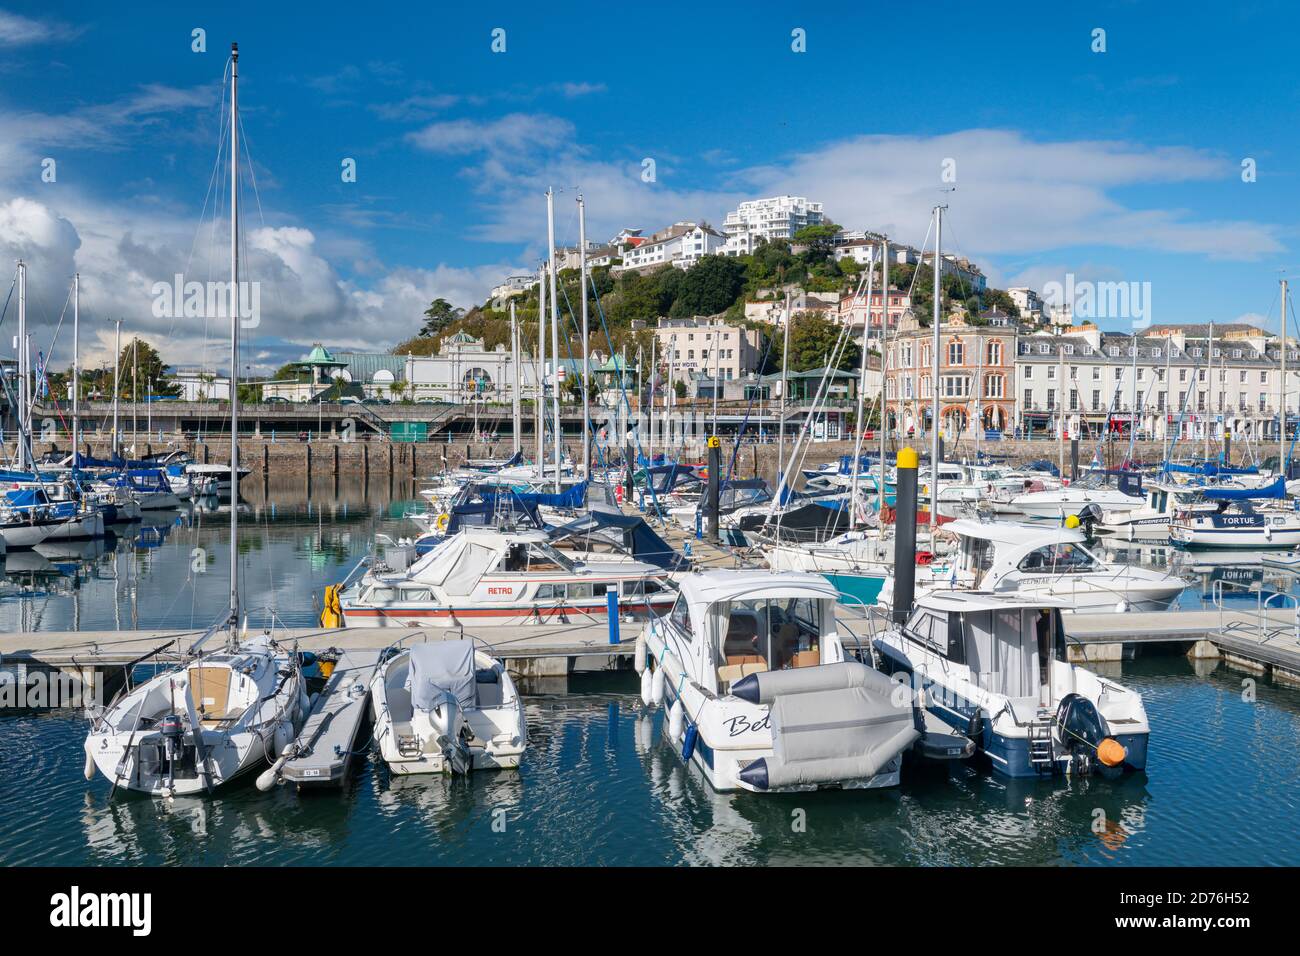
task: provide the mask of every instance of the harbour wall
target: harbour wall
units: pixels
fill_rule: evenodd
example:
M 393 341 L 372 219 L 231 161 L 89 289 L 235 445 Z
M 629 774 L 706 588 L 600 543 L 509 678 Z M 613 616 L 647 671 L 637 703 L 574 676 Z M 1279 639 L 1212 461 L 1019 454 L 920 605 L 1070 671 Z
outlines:
M 250 437 L 240 440 L 240 462 L 257 478 L 273 479 L 278 476 L 314 477 L 339 474 L 386 475 L 403 478 L 427 477 L 463 465 L 468 458 L 509 457 L 513 447 L 509 437 L 490 442 L 443 441 L 409 442 L 315 438 L 307 441 Z M 744 443 L 736 455 L 733 443 L 722 437 L 724 467 L 735 458 L 735 475 L 775 480 L 780 466 L 778 445 Z M 1061 457 L 1056 441 L 1007 439 L 996 442 L 981 442 L 980 450 L 1016 465 L 1043 458 L 1057 464 Z M 229 463 L 229 442 L 218 439 L 141 442 L 137 451 L 126 450 L 132 456 L 183 450 L 202 463 Z M 808 442 L 800 467 L 810 469 L 853 453 L 853 441 Z M 670 455 L 686 462 L 704 462 L 708 455 L 701 442 L 671 448 Z M 973 460 L 976 450 L 973 441 L 964 441 L 946 446 L 943 457 L 951 461 Z M 1130 451 L 1126 441 L 1102 447 L 1101 461 L 1108 466 L 1118 466 Z M 1160 442 L 1137 442 L 1133 453 L 1141 461 L 1157 461 L 1164 454 Z M 71 446 L 66 442 L 34 442 L 36 456 L 50 452 L 67 454 Z M 108 443 L 82 443 L 83 454 L 107 459 L 111 451 Z M 1086 466 L 1098 449 L 1094 442 L 1080 443 L 1079 464 Z M 581 456 L 579 442 L 565 439 L 565 454 Z M 924 455 L 929 451 L 929 440 L 908 442 Z M 886 450 L 891 461 L 901 443 L 889 440 Z M 880 445 L 875 441 L 863 443 L 863 453 L 874 453 Z M 1070 470 L 1070 451 L 1067 444 L 1064 457 L 1066 475 Z M 11 461 L 16 452 L 12 442 L 4 444 Z M 788 457 L 794 439 L 787 437 L 785 453 Z

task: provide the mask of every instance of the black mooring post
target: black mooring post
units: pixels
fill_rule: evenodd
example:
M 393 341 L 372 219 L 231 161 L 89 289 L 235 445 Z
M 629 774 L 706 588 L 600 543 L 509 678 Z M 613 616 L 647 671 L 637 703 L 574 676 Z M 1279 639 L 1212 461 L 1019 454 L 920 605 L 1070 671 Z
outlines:
M 945 439 L 941 434 L 938 439 L 938 450 L 939 462 L 946 461 Z M 934 465 L 933 475 L 937 475 L 937 461 Z
M 635 460 L 633 443 L 629 442 L 626 445 L 625 457 L 626 471 L 626 477 L 625 500 L 628 504 L 633 504 Z M 648 472 L 647 477 L 647 484 L 651 480 Z
M 1231 464 L 1231 434 L 1225 423 L 1223 436 L 1224 464 L 1230 466 Z
M 1070 460 L 1071 464 L 1071 481 L 1077 481 L 1079 476 L 1079 438 L 1071 438 Z
M 710 436 L 708 440 L 708 490 L 707 507 L 708 535 L 710 539 L 716 543 L 719 539 L 719 483 L 720 461 L 720 439 L 716 436 Z
M 916 561 L 918 458 L 917 452 L 908 446 L 898 451 L 895 515 L 895 553 L 893 583 L 893 619 L 900 627 L 907 621 L 914 598 Z

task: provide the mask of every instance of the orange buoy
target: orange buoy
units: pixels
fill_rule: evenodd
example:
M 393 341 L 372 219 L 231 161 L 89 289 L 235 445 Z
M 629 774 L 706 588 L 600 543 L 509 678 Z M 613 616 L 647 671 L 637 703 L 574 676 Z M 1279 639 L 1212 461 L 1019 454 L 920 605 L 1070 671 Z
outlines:
M 1127 754 L 1123 745 L 1113 738 L 1107 737 L 1101 741 L 1097 748 L 1097 757 L 1102 764 L 1108 767 L 1115 767 L 1122 764 Z

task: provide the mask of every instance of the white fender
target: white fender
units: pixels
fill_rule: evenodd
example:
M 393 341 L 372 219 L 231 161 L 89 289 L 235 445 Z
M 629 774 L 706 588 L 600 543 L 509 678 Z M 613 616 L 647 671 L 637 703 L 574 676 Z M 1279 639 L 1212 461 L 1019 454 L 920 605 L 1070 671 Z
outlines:
M 684 707 L 679 697 L 674 703 L 669 711 L 669 735 L 674 744 L 681 739 L 684 728 Z
M 258 790 L 264 792 L 269 791 L 276 783 L 283 767 L 292 754 L 296 752 L 296 747 L 289 747 L 275 762 L 271 767 L 258 776 L 256 783 Z
M 662 663 L 653 673 L 651 688 L 651 706 L 657 706 L 661 705 L 664 699 L 665 691 L 665 671 Z
M 646 640 L 644 631 L 637 638 L 635 644 L 634 666 L 636 673 L 641 674 L 646 670 L 647 662 L 647 651 Z
M 90 751 L 86 749 L 85 758 L 86 756 L 83 772 L 86 780 L 89 781 L 93 780 L 96 773 L 96 765 Z
M 272 753 L 276 755 L 283 755 L 294 739 L 292 724 L 286 720 L 281 720 L 276 725 L 272 742 Z
M 647 707 L 652 707 L 654 702 L 652 694 L 653 674 L 648 668 L 641 671 L 640 686 L 640 693 L 643 704 Z

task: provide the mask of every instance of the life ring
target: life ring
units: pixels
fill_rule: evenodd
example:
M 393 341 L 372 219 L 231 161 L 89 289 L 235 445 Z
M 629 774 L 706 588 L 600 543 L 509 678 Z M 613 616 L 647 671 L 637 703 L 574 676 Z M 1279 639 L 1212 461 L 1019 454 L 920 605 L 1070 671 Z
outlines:
M 438 531 L 445 532 L 449 524 L 450 518 L 448 513 L 444 512 L 438 516 L 435 522 L 435 526 Z

